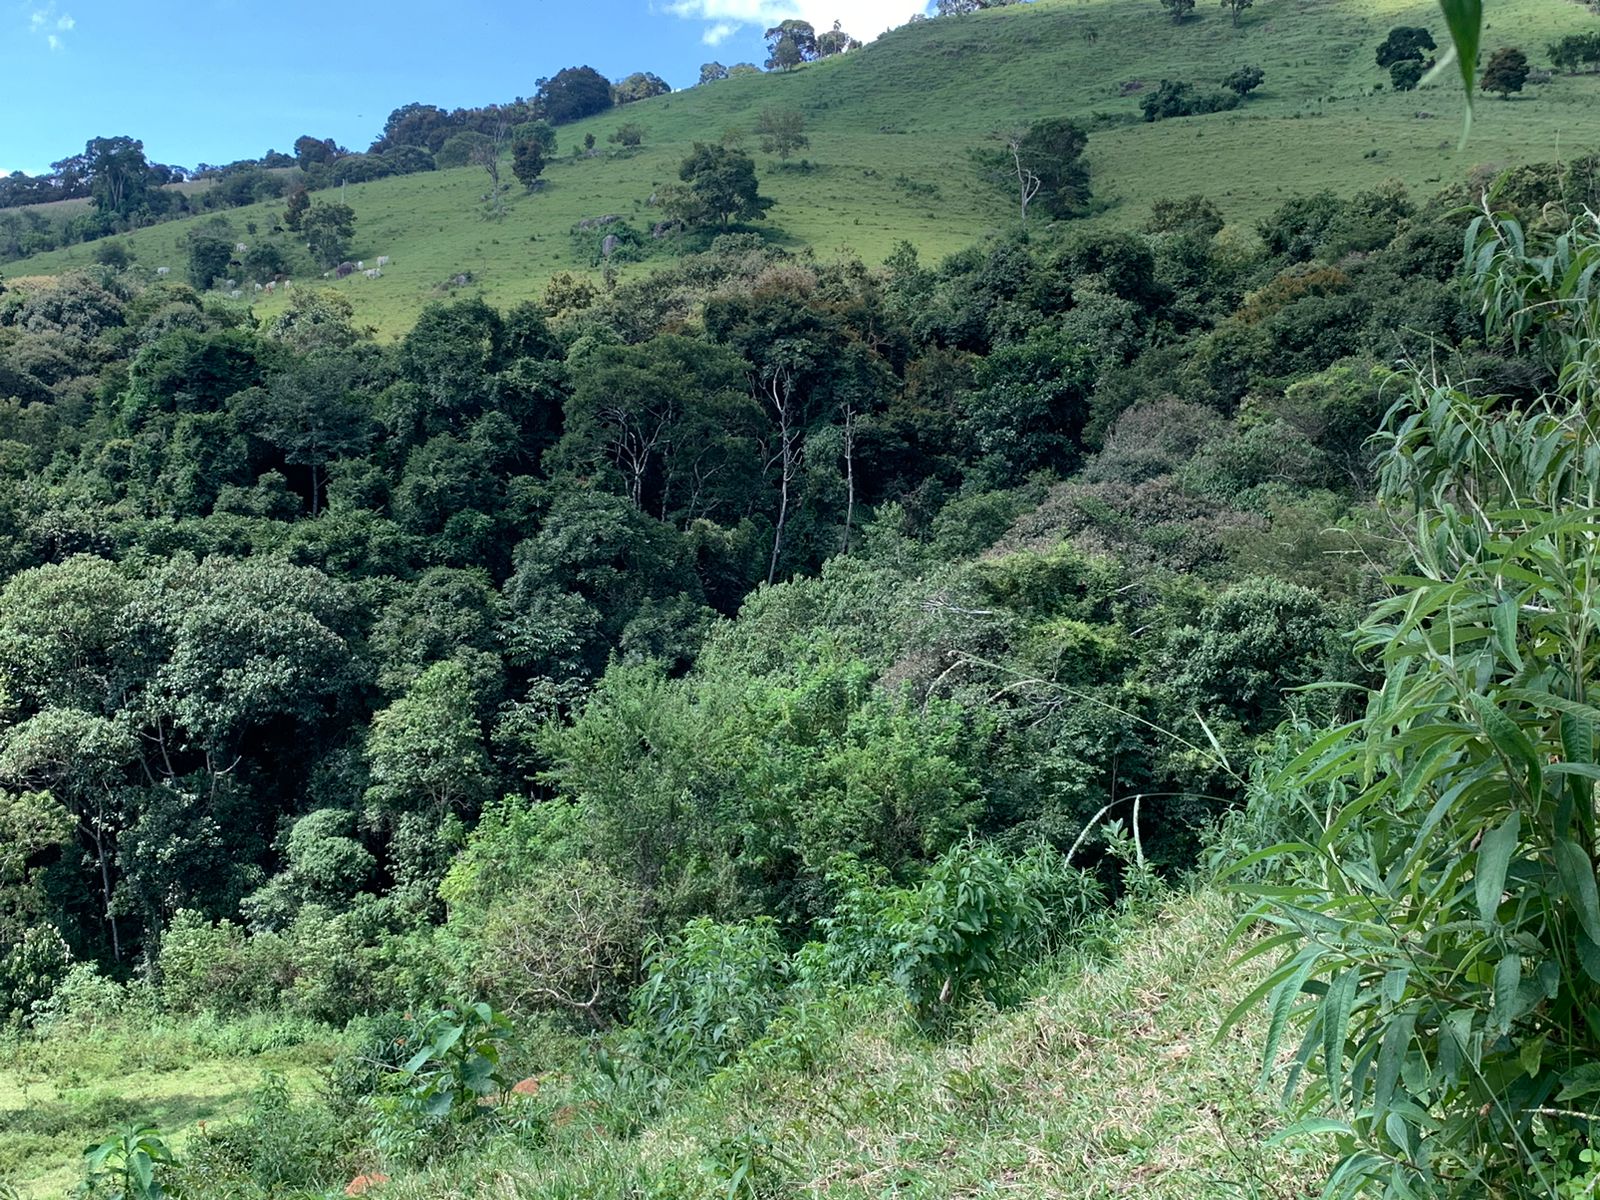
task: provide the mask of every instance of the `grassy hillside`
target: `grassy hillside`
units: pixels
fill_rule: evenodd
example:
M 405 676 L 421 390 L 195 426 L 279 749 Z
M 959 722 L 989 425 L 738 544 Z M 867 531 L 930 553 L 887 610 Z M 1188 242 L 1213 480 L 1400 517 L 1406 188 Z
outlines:
M 771 1055 L 737 1064 L 703 1090 L 684 1095 L 633 1137 L 558 1116 L 544 1136 L 494 1143 L 415 1175 L 397 1169 L 383 1194 L 397 1200 L 462 1196 L 725 1196 L 727 1162 L 740 1145 L 756 1147 L 752 1195 L 906 1196 L 1005 1195 L 1125 1195 L 1187 1200 L 1233 1193 L 1288 1197 L 1305 1193 L 1315 1165 L 1261 1141 L 1282 1119 L 1271 1092 L 1255 1089 L 1261 1013 L 1221 1042 L 1214 1039 L 1222 1017 L 1256 977 L 1232 971 L 1220 951 L 1231 907 L 1213 894 L 1120 921 L 1097 951 L 1070 957 L 1043 972 L 1035 1001 L 979 1020 L 969 1034 L 929 1042 L 896 1014 L 861 1005 L 796 1068 Z M 0 1062 L 0 1169 L 38 1200 L 63 1194 L 74 1178 L 80 1147 L 120 1119 L 157 1119 L 185 1156 L 202 1124 L 223 1130 L 268 1069 L 287 1073 L 298 1095 L 311 1095 L 313 1045 L 246 1056 L 221 1052 L 170 1028 L 152 1034 L 50 1039 Z M 595 1101 L 576 1100 L 576 1111 L 595 1110 Z
M 1457 152 L 1461 100 L 1450 80 L 1407 94 L 1392 92 L 1372 60 L 1374 47 L 1395 23 L 1425 24 L 1443 40 L 1438 9 L 1428 0 L 1258 0 L 1236 30 L 1215 3 L 1200 4 L 1195 20 L 1173 27 L 1152 0 L 1039 0 L 1031 5 L 905 26 L 859 52 L 783 75 L 737 78 L 640 103 L 559 131 L 563 157 L 549 168 L 541 194 L 515 197 L 504 222 L 484 219 L 484 173 L 469 167 L 349 187 L 346 198 L 358 213 L 357 258 L 392 257 L 385 279 L 343 281 L 362 318 L 389 334 L 403 331 L 444 280 L 467 271 L 488 300 L 503 305 L 534 294 L 559 270 L 593 271 L 591 254 L 568 233 L 580 219 L 614 212 L 650 225 L 649 196 L 669 180 L 691 142 L 751 127 L 762 108 L 802 109 L 811 129 L 810 170 L 786 169 L 762 154 L 763 190 L 779 202 L 767 225 L 768 236 L 827 255 L 842 247 L 876 263 L 903 237 L 934 258 L 1012 221 L 1010 204 L 979 177 L 968 153 L 996 129 L 1063 112 L 1088 123 L 1099 222 L 1137 225 L 1158 196 L 1204 191 L 1236 222 L 1258 219 L 1288 195 L 1328 187 L 1347 193 L 1395 177 L 1421 190 L 1464 176 L 1474 165 L 1550 159 L 1592 148 L 1600 77 L 1558 78 L 1508 102 L 1484 100 L 1469 148 Z M 1244 62 L 1263 66 L 1267 83 L 1240 111 L 1150 124 L 1138 120 L 1139 90 L 1169 78 L 1210 85 Z M 1593 25 L 1593 16 L 1570 0 L 1500 0 L 1485 34 L 1485 47 L 1520 44 L 1538 65 L 1551 38 Z M 182 268 L 186 221 L 140 231 L 128 239 L 142 266 Z M 600 146 L 624 118 L 643 125 L 647 138 L 639 151 L 572 159 L 569 152 L 592 132 Z M 10 264 L 7 276 L 56 273 L 92 261 L 92 244 Z M 252 221 L 267 230 L 281 204 L 234 210 L 228 217 L 241 239 Z

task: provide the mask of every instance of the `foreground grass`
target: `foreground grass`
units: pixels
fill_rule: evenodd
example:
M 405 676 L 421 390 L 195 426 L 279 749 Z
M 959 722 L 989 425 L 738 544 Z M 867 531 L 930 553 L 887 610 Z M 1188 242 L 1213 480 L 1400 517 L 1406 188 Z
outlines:
M 265 1020 L 214 1027 L 203 1021 L 173 1024 L 118 1021 L 105 1026 L 65 1029 L 49 1037 L 15 1042 L 0 1048 L 0 1181 L 16 1186 L 24 1197 L 53 1200 L 69 1195 L 80 1178 L 83 1149 L 131 1123 L 154 1124 L 171 1135 L 180 1155 L 189 1137 L 207 1123 L 224 1120 L 242 1112 L 267 1072 L 282 1074 L 297 1093 L 309 1092 L 332 1053 L 332 1034 Z
M 931 1198 L 953 1196 L 1215 1198 L 1229 1195 L 1284 1198 L 1315 1194 L 1322 1162 L 1311 1152 L 1266 1147 L 1264 1142 L 1285 1120 L 1274 1095 L 1255 1089 L 1264 1030 L 1255 1018 L 1217 1041 L 1220 1020 L 1256 975 L 1231 969 L 1221 950 L 1233 915 L 1226 901 L 1212 895 L 1175 900 L 1116 932 L 1102 956 L 1058 967 L 1039 982 L 1038 998 L 1012 1011 L 980 1015 L 963 1035 L 931 1043 L 894 1012 L 866 1009 L 850 1013 L 837 1031 L 779 1030 L 776 1049 L 757 1053 L 632 1137 L 621 1137 L 580 1118 L 554 1122 L 544 1147 L 512 1143 L 391 1181 L 382 1194 L 400 1200 L 531 1198 L 794 1196 Z
M 1180 27 L 1164 20 L 1153 0 L 1039 0 L 1023 5 L 903 27 L 863 50 L 783 75 L 738 78 L 645 101 L 559 131 L 563 153 L 593 133 L 603 152 L 612 129 L 626 119 L 644 127 L 645 143 L 637 152 L 561 158 L 549 167 L 541 193 L 514 196 L 504 221 L 485 219 L 485 173 L 468 167 L 359 185 L 339 194 L 358 212 L 356 259 L 393 258 L 381 281 L 354 277 L 334 285 L 353 299 L 361 319 L 390 337 L 402 333 L 453 276 L 471 272 L 470 292 L 501 306 L 539 296 L 549 277 L 566 270 L 598 277 L 597 238 L 573 239 L 571 227 L 582 219 L 615 212 L 646 232 L 660 213 L 647 205 L 696 140 L 720 140 L 729 129 L 750 131 L 763 108 L 800 110 L 813 138 L 806 171 L 758 153 L 763 191 L 778 202 L 763 230 L 778 243 L 828 256 L 845 249 L 877 264 L 904 238 L 933 260 L 1015 220 L 1008 200 L 983 180 L 971 157 L 996 131 L 1059 113 L 1086 122 L 1099 211 L 1088 224 L 1134 226 L 1146 220 L 1153 200 L 1200 191 L 1212 197 L 1231 221 L 1247 226 L 1293 195 L 1329 188 L 1344 195 L 1395 177 L 1425 195 L 1480 168 L 1575 156 L 1600 145 L 1591 115 L 1600 93 L 1600 76 L 1560 77 L 1509 102 L 1484 99 L 1466 152 L 1456 150 L 1462 100 L 1449 79 L 1413 93 L 1394 93 L 1373 60 L 1374 48 L 1393 24 L 1427 25 L 1444 40 L 1433 0 L 1258 0 L 1236 30 L 1213 1 Z M 1168 78 L 1209 87 L 1244 62 L 1263 66 L 1267 84 L 1239 111 L 1150 124 L 1139 119 L 1139 96 Z M 1564 0 L 1499 0 L 1485 34 L 1485 51 L 1516 44 L 1541 64 L 1545 43 L 1594 23 L 1582 5 Z M 181 276 L 191 219 L 135 232 L 126 239 L 143 270 L 165 265 Z M 7 277 L 58 273 L 94 261 L 91 243 L 7 265 Z M 251 242 L 271 228 L 283 206 L 276 201 L 227 213 L 234 235 Z M 646 270 L 660 258 L 619 268 L 622 278 Z M 285 303 L 281 296 L 255 305 L 268 315 Z
M 1273 1093 L 1256 1088 L 1264 1029 L 1257 1015 L 1218 1040 L 1222 1016 L 1259 977 L 1257 969 L 1234 970 L 1221 951 L 1234 914 L 1226 899 L 1206 894 L 1172 899 L 1152 911 L 1119 919 L 1080 951 L 1039 971 L 1029 988 L 1036 998 L 1008 1011 L 978 1011 L 961 1027 L 932 1038 L 880 995 L 865 994 L 785 1020 L 735 1065 L 704 1085 L 659 1096 L 622 1078 L 600 1087 L 555 1072 L 513 1132 L 412 1171 L 373 1153 L 368 1167 L 394 1175 L 378 1194 L 389 1200 L 511 1200 L 726 1200 L 730 1197 L 1138 1196 L 1164 1200 L 1241 1196 L 1281 1199 L 1311 1195 L 1323 1164 L 1315 1151 L 1265 1145 L 1285 1119 Z M 301 1095 L 309 1094 L 332 1041 L 277 1035 L 267 1023 L 208 1032 L 202 1027 L 85 1030 L 12 1046 L 0 1064 L 0 1175 L 39 1200 L 67 1195 L 78 1174 L 82 1147 L 131 1120 L 152 1121 L 171 1134 L 180 1157 L 200 1126 L 239 1114 L 267 1070 L 286 1074 Z

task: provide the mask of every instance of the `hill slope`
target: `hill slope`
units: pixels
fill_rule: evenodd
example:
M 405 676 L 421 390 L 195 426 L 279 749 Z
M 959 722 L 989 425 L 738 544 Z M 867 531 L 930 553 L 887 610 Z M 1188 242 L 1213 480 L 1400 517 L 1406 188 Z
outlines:
M 342 281 L 363 319 L 389 334 L 401 332 L 447 279 L 464 272 L 492 303 L 504 304 L 536 294 L 554 273 L 595 270 L 593 238 L 576 242 L 569 230 L 582 219 L 616 212 L 648 229 L 654 214 L 646 204 L 695 140 L 719 140 L 730 127 L 748 131 L 763 108 L 801 110 L 810 126 L 812 169 L 785 168 L 762 154 L 763 190 L 779 202 L 766 225 L 768 237 L 827 255 L 843 247 L 877 263 L 903 237 L 934 258 L 1014 220 L 1005 196 L 982 180 L 970 156 L 994 130 L 1061 113 L 1087 122 L 1099 223 L 1138 225 L 1159 196 L 1206 192 L 1232 221 L 1249 222 L 1271 211 L 1286 196 L 1330 187 L 1346 193 L 1395 177 L 1422 191 L 1462 177 L 1475 165 L 1551 159 L 1592 148 L 1600 76 L 1559 77 L 1509 102 L 1484 100 L 1470 146 L 1457 153 L 1461 97 L 1449 80 L 1413 93 L 1393 93 L 1373 60 L 1373 49 L 1393 24 L 1427 24 L 1442 38 L 1442 21 L 1430 0 L 1258 0 L 1237 29 L 1212 2 L 1179 27 L 1166 20 L 1153 0 L 1038 0 L 1033 4 L 905 26 L 860 51 L 782 75 L 737 78 L 647 101 L 560 130 L 561 159 L 550 166 L 540 195 L 516 195 L 503 222 L 484 219 L 482 171 L 464 168 L 352 186 L 344 197 L 358 212 L 357 258 L 392 257 L 385 279 Z M 1147 125 L 1138 116 L 1139 91 L 1171 78 L 1208 86 L 1245 62 L 1264 67 L 1267 83 L 1241 110 Z M 1548 40 L 1594 24 L 1584 7 L 1566 0 L 1499 0 L 1485 34 L 1486 50 L 1516 43 L 1540 63 Z M 193 219 L 136 232 L 128 240 L 141 266 L 182 269 L 182 239 Z M 600 146 L 623 119 L 642 125 L 646 142 L 638 151 L 573 158 L 569 152 L 592 132 Z M 9 265 L 6 275 L 52 274 L 93 261 L 92 243 Z M 233 210 L 227 220 L 244 241 L 271 227 L 281 203 Z

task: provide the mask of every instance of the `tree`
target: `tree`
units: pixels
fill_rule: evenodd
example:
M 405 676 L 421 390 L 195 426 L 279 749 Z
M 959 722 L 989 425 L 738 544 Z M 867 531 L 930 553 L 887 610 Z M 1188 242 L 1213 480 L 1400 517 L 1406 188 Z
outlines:
M 613 100 L 618 105 L 624 105 L 657 96 L 670 93 L 672 89 L 660 76 L 650 72 L 636 72 L 624 78 L 613 86 Z
M 1242 98 L 1260 86 L 1264 80 L 1264 71 L 1257 66 L 1247 65 L 1236 69 L 1222 80 L 1222 86 Z
M 299 357 L 271 380 L 266 389 L 252 392 L 240 415 L 251 431 L 283 452 L 285 462 L 308 469 L 310 486 L 309 512 L 314 517 L 320 512 L 323 478 L 329 461 L 362 451 L 370 441 L 372 423 L 367 404 L 359 396 L 360 363 L 341 349 L 323 349 Z
M 1162 7 L 1167 10 L 1174 24 L 1182 23 L 1192 12 L 1195 6 L 1195 0 L 1159 0 Z
M 765 153 L 777 154 L 780 159 L 786 161 L 797 150 L 809 147 L 809 137 L 804 133 L 805 123 L 803 114 L 795 110 L 780 110 L 764 109 L 758 119 L 756 130 L 761 139 L 761 148 Z
M 84 160 L 93 200 L 98 211 L 125 218 L 145 205 L 150 184 L 150 167 L 144 154 L 142 142 L 126 136 L 93 138 L 85 145 Z
M 1239 25 L 1242 12 L 1247 9 L 1253 7 L 1253 0 L 1221 0 L 1221 7 L 1229 10 L 1234 27 Z
M 1426 71 L 1425 63 L 1417 60 L 1408 59 L 1393 63 L 1390 67 L 1391 85 L 1392 89 L 1398 91 L 1410 91 L 1417 87 Z
M 114 958 L 120 960 L 123 946 L 116 913 L 117 877 L 117 836 L 127 822 L 123 794 L 127 773 L 139 757 L 134 735 L 123 723 L 75 709 L 47 709 L 6 731 L 0 739 L 0 784 L 46 792 L 70 813 L 95 865 L 103 920 Z
M 731 493 L 754 485 L 749 478 L 756 456 L 750 443 L 751 401 L 744 389 L 744 364 L 732 351 L 689 338 L 663 334 L 639 346 L 605 346 L 584 357 L 565 415 L 565 432 L 553 460 L 584 478 L 613 478 L 636 509 L 683 525 L 711 514 Z M 740 497 L 734 494 L 728 508 L 738 504 Z
M 819 58 L 830 57 L 860 48 L 862 43 L 844 31 L 839 20 L 835 20 L 831 29 L 817 36 L 816 43 L 816 53 Z
M 608 141 L 626 148 L 636 147 L 640 145 L 644 138 L 644 128 L 638 124 L 631 121 L 620 126 L 608 137 Z
M 464 130 L 452 134 L 443 142 L 434 156 L 437 166 L 441 168 L 457 168 L 474 164 L 476 153 L 491 140 L 488 135 L 476 130 Z
M 380 153 L 399 146 L 417 146 L 435 154 L 452 131 L 450 115 L 437 106 L 413 102 L 396 109 L 389 115 L 379 139 L 374 142 L 369 152 Z
M 337 202 L 317 202 L 311 206 L 302 220 L 301 231 L 306 240 L 307 247 L 315 260 L 324 267 L 333 267 L 345 259 L 348 252 L 348 243 L 354 237 L 355 213 L 350 206 Z
M 1023 131 L 1004 135 L 1003 173 L 1007 185 L 1016 189 L 1021 219 L 1025 225 L 1030 206 L 1036 199 L 1052 218 L 1061 219 L 1077 214 L 1089 197 L 1089 172 L 1082 158 L 1088 135 L 1078 126 L 1064 117 L 1038 121 Z
M 1381 68 L 1388 68 L 1397 62 L 1410 60 L 1425 61 L 1426 53 L 1436 49 L 1436 43 L 1427 29 L 1422 27 L 1394 27 L 1388 34 L 1384 42 L 1379 45 L 1376 51 L 1376 63 Z
M 494 219 L 501 219 L 505 214 L 505 196 L 506 186 L 501 183 L 500 166 L 509 133 L 509 127 L 503 122 L 495 127 L 492 136 L 485 135 L 482 142 L 474 146 L 470 154 L 470 161 L 484 169 L 490 180 L 491 187 L 487 197 L 489 215 Z
M 294 149 L 297 165 L 304 171 L 314 167 L 328 164 L 349 153 L 331 138 L 325 139 L 318 139 L 310 135 L 303 135 L 294 142 Z
M 1594 67 L 1600 60 L 1600 33 L 1569 34 L 1548 46 L 1547 52 L 1555 69 L 1566 72 L 1576 72 L 1580 66 Z
M 788 71 L 817 57 L 817 38 L 814 27 L 806 21 L 791 19 L 782 22 L 766 31 L 764 36 L 768 44 L 769 56 L 766 65 L 769 70 Z
M 702 65 L 699 72 L 698 84 L 702 85 L 727 79 L 729 75 L 729 69 L 719 62 L 714 61 Z
M 691 224 L 717 224 L 726 228 L 733 219 L 760 220 L 774 202 L 759 196 L 759 185 L 753 160 L 744 152 L 696 142 L 692 152 L 680 165 L 679 178 L 687 185 L 688 203 L 679 197 L 680 215 Z
M 191 285 L 202 290 L 210 288 L 215 280 L 225 277 L 232 258 L 234 244 L 229 238 L 213 233 L 195 232 L 190 235 L 188 249 L 188 275 Z
M 538 80 L 536 95 L 544 118 L 554 125 L 567 124 L 608 110 L 613 104 L 612 88 L 608 80 L 591 66 L 566 67 L 552 77 Z
M 303 184 L 294 188 L 288 196 L 283 220 L 284 226 L 292 231 L 300 231 L 304 216 L 311 206 L 310 192 Z
M 1516 48 L 1501 48 L 1492 55 L 1484 69 L 1479 85 L 1486 91 L 1498 92 L 1503 100 L 1509 99 L 1510 93 L 1521 92 L 1531 70 L 1525 52 Z
M 514 142 L 512 149 L 512 173 L 528 192 L 532 192 L 538 184 L 546 164 L 544 152 L 539 142 L 532 139 L 524 139 Z
M 366 799 L 381 811 L 392 813 L 427 811 L 441 817 L 455 810 L 474 810 L 489 794 L 490 768 L 476 711 L 478 699 L 469 670 L 458 661 L 448 660 L 428 667 L 404 696 L 374 716 L 366 752 L 373 780 Z

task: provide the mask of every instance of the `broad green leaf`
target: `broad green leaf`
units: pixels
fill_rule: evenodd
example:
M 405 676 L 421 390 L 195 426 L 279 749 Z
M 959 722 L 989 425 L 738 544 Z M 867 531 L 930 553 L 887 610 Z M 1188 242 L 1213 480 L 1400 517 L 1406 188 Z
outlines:
M 1594 868 L 1586 852 L 1575 842 L 1564 840 L 1555 845 L 1555 857 L 1558 875 L 1564 893 L 1572 904 L 1584 933 L 1592 943 L 1600 944 L 1600 895 L 1597 890 Z
M 1359 980 L 1359 969 L 1351 966 L 1339 974 L 1332 982 L 1322 1003 L 1323 1050 L 1328 1090 L 1335 1103 L 1343 1104 L 1344 1050 L 1350 1018 L 1356 997 Z
M 1517 1014 L 1519 990 L 1522 978 L 1522 966 L 1520 956 L 1512 953 L 1502 958 L 1495 968 L 1493 989 L 1495 1026 L 1502 1033 L 1508 1032 Z
M 1503 823 L 1485 835 L 1479 850 L 1474 876 L 1474 884 L 1479 915 L 1485 923 L 1493 922 L 1502 897 L 1509 863 L 1517 847 L 1521 822 L 1519 813 L 1513 811 Z
M 1509 761 L 1519 763 L 1523 767 L 1527 790 L 1531 797 L 1538 798 L 1542 789 L 1542 770 L 1537 750 L 1522 731 L 1490 698 L 1473 692 L 1469 699 L 1493 745 Z

